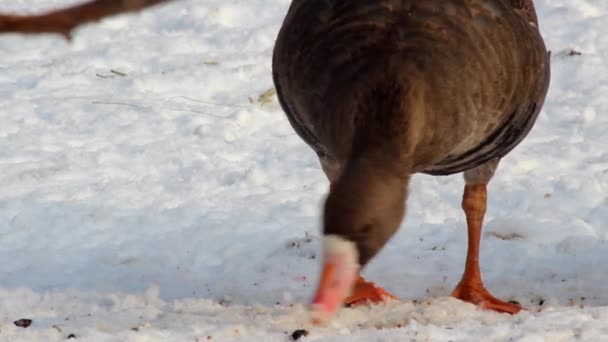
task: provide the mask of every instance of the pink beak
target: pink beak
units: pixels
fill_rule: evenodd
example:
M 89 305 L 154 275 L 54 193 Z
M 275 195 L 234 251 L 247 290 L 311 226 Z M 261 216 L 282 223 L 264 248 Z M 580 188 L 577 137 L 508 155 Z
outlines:
M 327 258 L 324 264 L 318 288 L 313 300 L 311 313 L 313 324 L 323 324 L 329 321 L 343 304 L 345 300 L 350 294 L 358 274 L 358 267 L 351 262 L 347 255 L 337 254 Z

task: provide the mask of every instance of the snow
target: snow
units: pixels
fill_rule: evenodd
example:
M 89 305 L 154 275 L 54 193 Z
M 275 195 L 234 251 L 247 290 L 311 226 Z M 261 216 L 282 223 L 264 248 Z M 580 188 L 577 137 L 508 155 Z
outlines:
M 463 271 L 467 232 L 460 206 L 463 184 L 461 176 L 435 177 L 416 175 L 412 182 L 407 217 L 399 233 L 365 271 L 366 276 L 400 297 L 402 301 L 369 308 L 343 309 L 329 327 L 313 327 L 308 323 L 307 306 L 318 277 L 319 213 L 328 186 L 313 152 L 294 134 L 271 92 L 271 48 L 290 0 L 182 0 L 137 14 L 117 17 L 79 29 L 72 44 L 53 36 L 0 35 L 0 291 L 0 341 L 61 341 L 73 333 L 79 341 L 286 341 L 295 329 L 309 329 L 308 341 L 536 341 L 608 341 L 608 115 L 608 2 L 596 0 L 536 0 L 545 42 L 553 52 L 551 89 L 542 114 L 530 136 L 502 162 L 492 182 L 481 257 L 482 270 L 487 286 L 500 297 L 521 302 L 528 310 L 513 317 L 482 310 L 448 297 Z M 70 0 L 3 0 L 0 10 L 29 12 L 74 3 Z M 20 317 L 34 320 L 26 330 L 12 324 Z

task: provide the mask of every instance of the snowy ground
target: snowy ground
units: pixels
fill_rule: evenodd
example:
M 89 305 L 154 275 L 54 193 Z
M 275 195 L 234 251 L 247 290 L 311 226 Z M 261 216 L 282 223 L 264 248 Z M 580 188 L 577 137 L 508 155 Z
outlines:
M 379 307 L 342 310 L 330 327 L 310 327 L 305 310 L 318 275 L 319 209 L 328 185 L 311 150 L 294 134 L 273 96 L 263 96 L 271 87 L 271 53 L 275 36 L 290 0 L 183 0 L 132 16 L 123 16 L 78 30 L 71 45 L 56 37 L 0 36 L 0 341 L 60 341 L 71 335 L 89 341 L 287 341 L 293 329 L 308 328 L 310 341 L 533 341 L 608 340 L 608 50 L 608 2 L 600 0 L 538 0 L 537 5 L 546 42 L 553 53 L 553 81 L 546 105 L 532 134 L 504 160 L 490 187 L 490 200 L 482 249 L 482 268 L 488 287 L 501 297 L 521 302 L 529 310 L 513 317 L 480 310 L 447 297 L 462 273 L 466 244 L 466 232 L 460 206 L 462 177 L 414 177 L 407 218 L 400 232 L 366 270 L 366 275 L 402 298 L 402 302 Z M 68 4 L 73 0 L 0 0 L 0 10 L 25 12 Z M 34 320 L 28 329 L 16 327 L 12 322 L 23 317 Z

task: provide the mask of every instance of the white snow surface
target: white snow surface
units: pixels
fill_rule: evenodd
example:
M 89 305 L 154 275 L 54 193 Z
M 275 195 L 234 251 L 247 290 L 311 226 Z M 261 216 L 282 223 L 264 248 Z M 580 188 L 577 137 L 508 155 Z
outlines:
M 56 36 L 0 35 L 0 341 L 63 341 L 71 334 L 84 341 L 287 341 L 294 329 L 308 329 L 308 341 L 608 341 L 608 2 L 604 0 L 536 0 L 542 32 L 552 54 L 552 83 L 544 109 L 530 136 L 503 160 L 489 188 L 489 204 L 481 252 L 481 267 L 487 287 L 501 298 L 520 301 L 528 310 L 514 316 L 485 311 L 449 297 L 463 270 L 466 247 L 466 227 L 460 204 L 463 186 L 462 176 L 436 177 L 417 175 L 412 180 L 407 216 L 399 232 L 365 270 L 364 275 L 400 297 L 401 302 L 342 310 L 328 327 L 314 327 L 308 322 L 307 306 L 319 276 L 320 210 L 328 185 L 315 156 L 291 129 L 274 96 L 260 96 L 272 88 L 271 55 L 274 41 L 290 0 L 181 0 L 133 15 L 124 15 L 78 29 L 71 44 Z M 30 13 L 74 3 L 70 0 L 0 0 L 0 11 Z M 34 320 L 29 328 L 16 327 L 12 322 L 23 317 Z

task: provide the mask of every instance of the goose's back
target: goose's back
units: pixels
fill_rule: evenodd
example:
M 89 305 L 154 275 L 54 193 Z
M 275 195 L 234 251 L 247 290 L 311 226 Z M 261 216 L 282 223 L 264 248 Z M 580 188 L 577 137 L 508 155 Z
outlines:
M 395 149 L 405 154 L 412 162 L 412 170 L 436 174 L 446 174 L 463 171 L 494 157 L 501 157 L 519 143 L 531 128 L 542 105 L 549 81 L 548 55 L 537 28 L 536 16 L 529 0 L 385 0 L 371 1 L 349 0 L 294 0 L 278 36 L 273 59 L 273 74 L 281 104 L 298 134 L 320 154 L 345 162 L 361 146 Z

